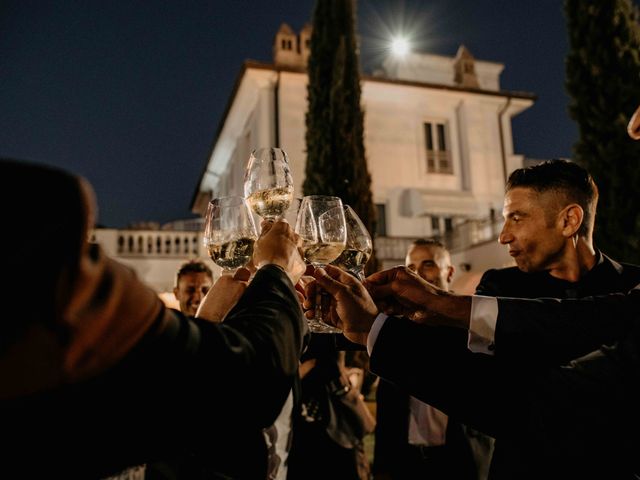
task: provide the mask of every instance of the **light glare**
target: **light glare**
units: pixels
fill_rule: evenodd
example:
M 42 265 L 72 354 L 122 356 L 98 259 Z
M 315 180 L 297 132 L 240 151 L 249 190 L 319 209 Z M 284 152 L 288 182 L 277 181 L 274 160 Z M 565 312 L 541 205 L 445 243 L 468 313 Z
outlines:
M 409 42 L 405 38 L 397 37 L 392 39 L 391 48 L 393 54 L 400 57 L 405 56 L 409 51 Z

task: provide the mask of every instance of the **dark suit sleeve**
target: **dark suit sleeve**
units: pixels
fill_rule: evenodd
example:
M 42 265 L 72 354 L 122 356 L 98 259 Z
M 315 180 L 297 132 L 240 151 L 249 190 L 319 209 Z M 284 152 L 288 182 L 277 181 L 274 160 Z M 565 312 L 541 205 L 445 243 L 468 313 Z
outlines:
M 207 321 L 182 318 L 165 329 L 161 336 L 156 355 L 163 357 L 166 371 L 159 367 L 154 370 L 163 372 L 164 396 L 173 400 L 176 406 L 182 405 L 194 411 L 205 411 L 210 413 L 201 416 L 203 422 L 219 423 L 221 413 L 224 421 L 241 415 L 244 423 L 265 427 L 273 423 L 293 385 L 298 366 L 306 324 L 293 287 L 285 273 L 275 266 L 266 266 L 259 270 L 238 303 L 231 311 L 223 324 L 215 324 Z
M 638 348 L 640 341 L 637 325 L 615 347 L 604 347 L 572 362 L 569 366 L 544 369 L 527 378 L 519 380 L 514 391 L 515 400 L 519 406 L 515 413 L 530 440 L 547 464 L 566 465 L 570 471 L 557 473 L 568 478 L 632 478 L 628 472 L 637 470 L 637 465 L 630 465 L 637 456 L 637 432 L 639 421 L 637 410 L 640 366 Z
M 497 438 L 504 435 L 526 442 L 547 462 L 561 461 L 575 468 L 585 464 L 585 453 L 590 459 L 615 458 L 621 462 L 615 466 L 623 469 L 637 446 L 638 407 L 640 376 L 640 324 L 636 323 L 616 347 L 605 347 L 573 362 L 569 366 L 532 369 L 520 369 L 511 362 L 500 362 L 494 357 L 478 354 L 461 355 L 453 352 L 446 343 L 447 332 L 414 324 L 403 318 L 386 322 L 379 334 L 371 356 L 371 371 L 403 388 L 413 395 L 471 426 Z M 608 440 L 595 442 L 595 438 Z
M 497 422 L 499 412 L 505 412 L 511 406 L 502 392 L 505 378 L 510 378 L 503 361 L 498 363 L 494 357 L 471 353 L 466 347 L 466 335 L 461 330 L 420 325 L 403 318 L 389 317 L 380 331 L 371 355 L 371 371 L 384 379 L 393 383 L 415 397 L 441 410 L 465 424 L 496 437 L 501 427 Z
M 640 289 L 634 289 L 628 294 L 613 294 L 605 296 L 561 300 L 547 299 L 526 300 L 498 298 L 499 311 L 495 336 L 496 356 L 500 358 L 520 359 L 524 360 L 533 358 L 553 364 L 565 364 L 569 361 L 597 349 L 603 344 L 611 345 L 627 333 L 640 316 Z

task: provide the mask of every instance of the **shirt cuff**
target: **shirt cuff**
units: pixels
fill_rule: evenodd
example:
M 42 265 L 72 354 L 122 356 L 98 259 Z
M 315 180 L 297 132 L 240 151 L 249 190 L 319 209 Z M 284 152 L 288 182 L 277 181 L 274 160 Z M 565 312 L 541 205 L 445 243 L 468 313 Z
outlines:
M 490 355 L 494 355 L 495 345 L 495 334 L 498 312 L 498 305 L 497 298 L 493 297 L 477 296 L 473 295 L 472 300 L 471 313 L 468 340 L 468 349 L 475 353 L 482 353 Z
M 379 313 L 371 327 L 369 334 L 367 338 L 367 351 L 370 357 L 372 352 L 372 351 L 378 336 L 380 330 L 384 324 L 388 317 L 385 313 Z

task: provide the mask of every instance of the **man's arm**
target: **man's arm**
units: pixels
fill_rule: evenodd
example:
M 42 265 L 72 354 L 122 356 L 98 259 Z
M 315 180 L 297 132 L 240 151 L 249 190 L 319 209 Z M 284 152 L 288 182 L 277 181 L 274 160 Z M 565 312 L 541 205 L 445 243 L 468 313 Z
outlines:
M 521 359 L 534 357 L 555 364 L 561 364 L 596 349 L 603 344 L 610 344 L 622 336 L 640 317 L 640 289 L 635 289 L 628 294 L 617 294 L 579 299 L 556 300 L 552 299 L 515 299 L 499 298 L 495 340 L 496 356 Z M 470 297 L 458 296 L 436 289 L 403 268 L 396 268 L 374 274 L 367 279 L 369 290 L 377 303 L 386 305 L 389 313 L 405 315 L 418 323 L 469 329 L 471 324 L 472 302 Z
M 560 300 L 548 299 L 527 300 L 498 298 L 498 316 L 495 339 L 495 352 L 497 357 L 520 358 L 531 358 L 532 355 L 547 359 L 556 364 L 561 364 L 598 348 L 603 344 L 610 345 L 625 335 L 640 318 L 640 289 L 634 289 L 628 294 L 611 294 L 604 296 Z

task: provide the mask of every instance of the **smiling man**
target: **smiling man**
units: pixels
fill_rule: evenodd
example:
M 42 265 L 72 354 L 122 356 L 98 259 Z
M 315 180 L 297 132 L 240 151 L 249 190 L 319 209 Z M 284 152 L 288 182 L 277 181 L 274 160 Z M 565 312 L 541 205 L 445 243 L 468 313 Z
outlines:
M 174 294 L 179 303 L 181 312 L 187 316 L 194 317 L 201 302 L 213 284 L 213 278 L 212 271 L 202 262 L 196 260 L 192 260 L 182 265 L 176 275 L 176 285 L 174 288 Z
M 485 273 L 476 291 L 480 295 L 528 298 L 546 297 L 563 298 L 574 298 L 630 290 L 640 279 L 640 270 L 636 267 L 615 262 L 594 247 L 592 238 L 598 197 L 597 187 L 589 173 L 577 164 L 564 160 L 551 160 L 531 167 L 515 170 L 509 178 L 506 189 L 503 214 L 506 221 L 499 237 L 499 242 L 508 247 L 510 255 L 514 258 L 517 267 L 490 270 Z

